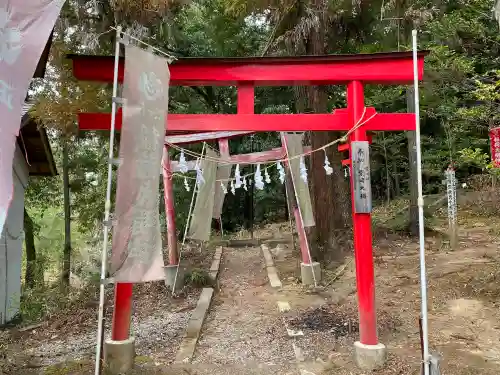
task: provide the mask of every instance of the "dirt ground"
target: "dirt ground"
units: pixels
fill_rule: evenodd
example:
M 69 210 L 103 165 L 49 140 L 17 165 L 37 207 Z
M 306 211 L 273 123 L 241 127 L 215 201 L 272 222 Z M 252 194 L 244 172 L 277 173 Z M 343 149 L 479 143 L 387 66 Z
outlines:
M 144 287 L 134 315 L 134 333 L 137 337 L 138 374 L 208 374 L 215 375 L 238 374 L 273 374 L 282 375 L 303 374 L 368 375 L 355 367 L 352 358 L 353 343 L 358 339 L 358 322 L 354 262 L 351 254 L 346 257 L 343 266 L 324 270 L 323 287 L 316 290 L 302 287 L 299 280 L 298 251 L 290 244 L 281 244 L 271 250 L 283 287 L 279 292 L 269 286 L 266 269 L 260 248 L 225 249 L 220 270 L 220 281 L 191 365 L 170 366 L 197 297 L 196 292 L 179 299 L 172 299 L 161 286 Z M 500 242 L 500 219 L 470 217 L 460 220 L 460 246 L 452 252 L 444 236 L 439 234 L 427 238 L 427 271 L 429 287 L 429 327 L 431 352 L 443 356 L 440 366 L 442 375 L 497 375 L 500 364 L 500 256 L 498 249 Z M 418 375 L 420 365 L 420 345 L 418 319 L 420 314 L 420 299 L 418 242 L 402 236 L 389 234 L 375 239 L 374 244 L 378 330 L 380 341 L 388 347 L 388 362 L 386 368 L 372 373 L 382 375 Z M 3 373 L 20 375 L 35 374 L 62 375 L 90 374 L 95 331 L 95 306 L 90 306 L 87 314 L 78 321 L 73 316 L 48 322 L 42 327 L 26 332 L 11 331 L 2 333 L 9 341 L 7 356 L 1 360 L 23 364 Z M 187 258 L 204 265 L 209 263 L 209 253 L 204 257 L 193 252 Z M 277 310 L 277 301 L 289 301 L 291 309 L 286 315 Z M 265 228 L 266 233 L 285 233 L 287 224 L 280 224 L 275 231 L 271 225 Z M 303 331 L 303 336 L 294 338 L 287 335 L 286 327 Z M 437 230 L 443 230 L 443 223 L 437 222 Z
M 286 331 L 283 322 L 276 305 L 276 294 L 269 285 L 263 257 L 260 248 L 225 249 L 220 271 L 220 291 L 216 294 L 202 332 L 192 363 L 198 368 L 200 364 L 222 368 L 226 366 L 238 366 L 259 369 L 259 374 L 293 374 L 295 367 L 295 359 L 293 350 L 286 335 Z
M 451 252 L 447 243 L 438 236 L 427 239 L 427 265 L 429 289 L 429 327 L 431 352 L 443 356 L 440 365 L 442 375 L 497 374 L 500 363 L 500 263 L 498 227 L 491 219 L 471 219 L 461 222 L 459 249 Z M 361 375 L 367 373 L 356 369 L 352 359 L 352 346 L 358 337 L 355 277 L 355 267 L 352 256 L 347 258 L 340 277 L 319 293 L 305 293 L 291 275 L 296 268 L 296 252 L 288 246 L 281 246 L 274 250 L 277 267 L 281 274 L 287 275 L 284 288 L 292 302 L 291 322 L 305 333 L 299 344 L 303 349 L 305 358 L 316 374 Z M 386 368 L 374 373 L 387 375 L 406 374 L 420 374 L 420 344 L 418 319 L 420 315 L 420 299 L 418 242 L 390 234 L 387 238 L 376 240 L 374 247 L 379 340 L 388 347 L 388 364 Z M 327 272 L 323 283 L 328 284 L 336 272 Z
M 32 325 L 33 329 L 24 330 L 16 328 L 0 331 L 0 375 L 26 375 L 30 374 L 63 375 L 93 374 L 93 364 L 95 352 L 97 325 L 98 294 L 94 291 L 87 300 L 76 301 L 73 306 L 39 324 Z M 144 363 L 162 365 L 171 363 L 181 341 L 191 312 L 195 308 L 201 289 L 187 287 L 179 296 L 174 297 L 162 281 L 135 286 L 131 330 L 136 339 L 137 361 L 140 365 Z M 197 247 L 188 247 L 183 252 L 182 264 L 191 269 L 209 269 L 215 249 L 206 249 L 201 253 Z M 105 330 L 109 334 L 112 315 L 112 308 L 106 309 Z M 112 301 L 113 293 L 111 287 L 107 294 L 107 301 Z

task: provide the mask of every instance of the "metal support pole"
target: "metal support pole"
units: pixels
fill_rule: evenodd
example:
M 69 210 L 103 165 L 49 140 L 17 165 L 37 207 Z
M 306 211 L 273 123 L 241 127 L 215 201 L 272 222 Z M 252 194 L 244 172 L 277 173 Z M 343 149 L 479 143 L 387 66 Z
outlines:
M 220 215 L 219 219 L 219 223 L 221 234 L 221 238 L 223 241 L 224 237 L 224 233 L 223 226 L 222 218 Z
M 116 30 L 114 69 L 113 87 L 112 94 L 113 95 L 111 115 L 110 134 L 108 161 L 107 190 L 106 189 L 105 211 L 104 217 L 105 223 L 103 231 L 103 245 L 101 257 L 101 279 L 98 318 L 98 326 L 96 352 L 95 365 L 95 375 L 100 375 L 102 366 L 101 357 L 102 359 L 102 350 L 104 333 L 104 309 L 105 287 L 107 268 L 107 257 L 109 234 L 109 227 L 108 223 L 110 218 L 111 200 L 112 172 L 113 174 L 112 163 L 114 152 L 115 118 L 117 106 L 115 100 L 118 89 L 118 77 L 121 28 L 119 25 Z
M 254 201 L 255 185 L 253 180 L 250 184 L 250 200 L 251 204 L 250 211 L 250 226 L 251 240 L 255 239 L 254 238 Z M 254 134 L 253 134 L 249 137 L 251 137 L 251 151 L 249 152 L 253 153 L 254 143 Z M 251 175 L 255 178 L 254 174 L 255 172 L 255 165 L 251 163 Z
M 168 148 L 165 144 L 163 152 L 163 160 L 162 162 L 163 166 L 162 170 L 163 174 L 164 191 L 164 195 L 166 215 L 167 239 L 168 244 L 169 264 L 172 265 L 177 265 L 179 261 L 175 217 L 174 201 L 173 184 L 171 164 L 168 152 Z
M 420 122 L 418 70 L 417 30 L 413 30 L 412 34 L 413 56 L 414 86 L 415 116 L 416 124 L 416 135 L 417 165 L 418 204 L 419 214 L 419 241 L 420 263 L 421 306 L 423 342 L 424 364 L 424 375 L 429 375 L 429 362 L 428 325 L 427 289 L 425 254 L 424 212 L 424 208 L 422 180 L 422 164 L 421 145 Z
M 372 242 L 371 213 L 357 213 L 355 207 L 354 179 L 356 178 L 353 168 L 353 164 L 351 161 L 351 190 L 353 213 L 353 224 L 357 289 L 359 317 L 360 343 L 366 345 L 378 345 L 376 321 L 375 298 L 374 265 L 373 259 Z M 348 109 L 352 127 L 362 120 L 364 109 L 364 96 L 362 83 L 358 81 L 348 83 L 347 94 Z M 350 134 L 350 142 L 357 141 L 369 141 L 364 129 L 360 127 Z M 353 160 L 353 154 L 350 159 Z

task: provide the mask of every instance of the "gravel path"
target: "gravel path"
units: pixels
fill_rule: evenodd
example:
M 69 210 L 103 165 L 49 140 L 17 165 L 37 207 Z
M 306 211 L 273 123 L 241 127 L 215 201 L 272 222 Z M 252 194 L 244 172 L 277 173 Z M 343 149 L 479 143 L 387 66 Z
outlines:
M 298 373 L 291 341 L 288 337 L 283 321 L 277 309 L 275 293 L 269 285 L 263 258 L 260 248 L 232 249 L 224 249 L 220 278 L 220 290 L 215 296 L 198 344 L 192 364 L 198 368 L 206 365 L 212 374 L 224 374 L 234 373 L 234 369 L 243 366 L 248 374 L 266 374 L 289 375 Z
M 145 317 L 132 316 L 131 330 L 136 339 L 136 353 L 140 356 L 146 356 L 156 361 L 169 362 L 174 357 L 187 325 L 192 310 L 191 305 L 194 307 L 196 301 L 191 297 L 185 302 L 186 308 L 175 311 L 163 311 L 159 309 L 149 316 Z M 32 332 L 33 339 L 28 339 L 24 354 L 40 365 L 47 366 L 67 361 L 74 361 L 95 356 L 96 326 L 77 334 L 66 335 L 62 332 L 42 340 L 37 339 L 37 329 Z M 110 332 L 110 319 L 106 319 L 106 333 Z

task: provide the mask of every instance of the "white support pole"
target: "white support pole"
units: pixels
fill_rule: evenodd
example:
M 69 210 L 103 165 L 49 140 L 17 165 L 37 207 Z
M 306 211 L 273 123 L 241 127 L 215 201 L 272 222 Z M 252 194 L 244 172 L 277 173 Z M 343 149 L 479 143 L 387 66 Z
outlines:
M 101 268 L 100 291 L 98 318 L 98 326 L 95 365 L 95 375 L 100 375 L 102 366 L 101 359 L 101 355 L 103 343 L 104 321 L 104 310 L 105 288 L 107 265 L 108 240 L 110 223 L 111 193 L 113 166 L 115 125 L 116 107 L 116 98 L 118 90 L 118 76 L 121 30 L 119 25 L 116 30 L 115 54 L 114 67 L 114 72 L 112 98 L 111 126 L 109 146 L 108 171 L 104 221 L 103 238 L 103 245 L 101 259 Z
M 224 232 L 223 228 L 222 215 L 219 218 L 219 222 L 221 233 L 221 238 L 223 241 L 224 237 Z
M 424 375 L 429 375 L 429 356 L 428 329 L 427 287 L 425 253 L 424 215 L 423 189 L 422 184 L 422 162 L 421 145 L 420 122 L 419 97 L 418 61 L 417 44 L 417 30 L 412 30 L 413 58 L 414 86 L 415 117 L 416 119 L 416 145 L 417 167 L 418 202 L 419 226 L 420 264 L 421 303 L 422 326 L 423 340 L 423 349 Z

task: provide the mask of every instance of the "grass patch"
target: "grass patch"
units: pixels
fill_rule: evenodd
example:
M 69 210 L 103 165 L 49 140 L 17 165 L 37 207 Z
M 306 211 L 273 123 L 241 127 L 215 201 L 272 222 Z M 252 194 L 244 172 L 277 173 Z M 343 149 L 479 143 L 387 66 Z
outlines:
M 92 365 L 91 361 L 86 360 L 81 361 L 69 361 L 64 363 L 51 366 L 47 367 L 44 372 L 44 375 L 78 375 L 85 374 L 90 372 L 90 368 Z
M 201 288 L 211 286 L 213 285 L 213 281 L 208 272 L 204 270 L 196 268 L 186 273 L 184 281 L 186 286 L 191 286 L 197 288 Z

